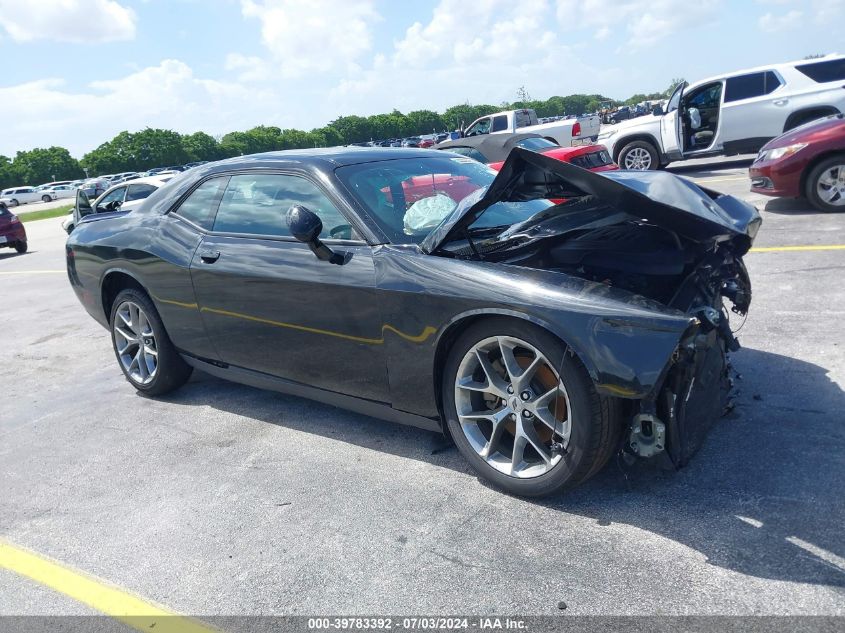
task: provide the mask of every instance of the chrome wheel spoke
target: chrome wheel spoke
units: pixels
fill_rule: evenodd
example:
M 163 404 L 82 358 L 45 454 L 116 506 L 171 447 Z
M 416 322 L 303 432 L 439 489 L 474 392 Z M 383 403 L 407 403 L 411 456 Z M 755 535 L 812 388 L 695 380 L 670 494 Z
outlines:
M 522 430 L 528 444 L 531 445 L 541 458 L 547 465 L 551 465 L 551 453 L 544 445 L 532 424 L 524 424 Z
M 507 384 L 500 376 L 490 362 L 486 352 L 476 349 L 475 353 L 478 363 L 485 375 L 487 382 L 487 387 L 484 391 L 490 392 L 503 398 L 507 398 Z
M 510 468 L 510 474 L 514 475 L 518 473 L 519 466 L 523 463 L 525 447 L 529 444 L 527 438 L 524 434 L 519 434 L 515 437 L 514 442 Z

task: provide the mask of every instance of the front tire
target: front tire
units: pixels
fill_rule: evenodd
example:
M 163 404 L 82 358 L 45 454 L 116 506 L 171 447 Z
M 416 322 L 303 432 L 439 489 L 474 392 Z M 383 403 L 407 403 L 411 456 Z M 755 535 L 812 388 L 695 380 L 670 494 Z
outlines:
M 817 209 L 826 212 L 845 212 L 845 155 L 837 155 L 821 162 L 808 175 L 806 183 L 806 196 Z
M 478 475 L 507 492 L 519 495 L 537 497 L 556 493 L 587 480 L 604 466 L 618 443 L 621 426 L 616 401 L 599 395 L 581 362 L 568 351 L 566 345 L 550 333 L 532 324 L 505 318 L 491 318 L 469 328 L 454 344 L 443 373 L 442 395 L 447 426 L 458 448 Z
M 118 294 L 113 304 L 110 319 L 113 347 L 118 363 L 126 378 L 139 392 L 152 396 L 162 395 L 181 387 L 189 378 L 193 370 L 182 358 L 170 340 L 154 305 L 145 293 L 136 289 L 125 289 Z
M 617 157 L 617 163 L 621 169 L 632 170 L 655 170 L 659 168 L 659 157 L 656 148 L 650 143 L 646 141 L 634 141 L 624 146 Z

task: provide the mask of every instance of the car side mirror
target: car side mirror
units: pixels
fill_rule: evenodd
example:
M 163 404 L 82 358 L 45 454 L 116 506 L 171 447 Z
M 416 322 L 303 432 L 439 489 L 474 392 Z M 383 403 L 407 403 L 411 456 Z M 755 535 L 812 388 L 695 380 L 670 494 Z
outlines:
M 286 221 L 288 228 L 295 239 L 308 245 L 310 249 L 318 259 L 337 265 L 345 264 L 348 260 L 348 254 L 336 253 L 318 238 L 323 228 L 322 221 L 316 214 L 306 207 L 299 205 L 292 205 L 286 214 Z
M 655 116 L 660 116 L 664 114 L 663 108 L 660 105 L 656 106 L 652 109 L 652 114 Z

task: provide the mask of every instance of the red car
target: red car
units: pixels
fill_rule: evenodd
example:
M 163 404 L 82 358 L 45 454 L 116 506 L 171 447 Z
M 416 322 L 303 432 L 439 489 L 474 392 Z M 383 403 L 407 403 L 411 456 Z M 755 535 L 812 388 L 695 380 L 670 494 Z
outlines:
M 23 224 L 16 215 L 10 212 L 4 205 L 0 205 L 0 248 L 5 247 L 15 248 L 20 253 L 25 253 L 27 250 L 27 235 Z
M 802 125 L 767 143 L 761 150 L 749 170 L 753 192 L 771 196 L 794 197 L 804 196 L 818 209 L 824 211 L 845 211 L 845 119 L 842 114 L 836 114 Z
M 604 145 L 589 145 L 574 147 L 563 147 L 537 134 L 527 133 L 512 135 L 494 134 L 456 139 L 438 144 L 435 149 L 458 153 L 487 164 L 498 172 L 513 147 L 519 147 L 532 150 L 591 171 L 606 171 L 619 169 L 610 156 Z

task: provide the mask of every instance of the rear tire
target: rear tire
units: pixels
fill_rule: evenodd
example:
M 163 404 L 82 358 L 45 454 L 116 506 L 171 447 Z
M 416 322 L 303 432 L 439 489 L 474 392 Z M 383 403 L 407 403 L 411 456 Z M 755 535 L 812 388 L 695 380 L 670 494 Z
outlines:
M 26 253 L 28 249 L 28 245 L 27 241 L 18 241 L 15 245 L 15 247 L 16 251 L 20 254 L 22 254 Z
M 658 153 L 655 147 L 650 142 L 638 140 L 626 144 L 619 153 L 616 161 L 620 169 L 631 170 L 657 170 L 660 165 Z
M 622 429 L 617 400 L 600 396 L 581 362 L 567 350 L 567 346 L 548 331 L 527 322 L 498 317 L 485 320 L 469 328 L 455 341 L 443 372 L 442 394 L 446 424 L 458 448 L 478 475 L 499 488 L 516 495 L 536 497 L 554 494 L 587 480 L 604 466 L 618 444 Z M 474 359 L 485 358 L 498 371 L 507 364 L 492 359 L 502 350 L 498 341 L 505 341 L 505 346 L 518 344 L 510 351 L 524 372 L 538 357 L 543 359 L 527 386 L 507 370 L 485 383 L 498 389 L 509 386 L 517 392 L 502 391 L 503 398 L 478 390 L 477 375 L 487 375 L 483 364 Z M 518 436 L 527 430 L 532 438 L 523 450 L 521 460 L 514 459 Z M 496 434 L 491 423 L 477 413 L 494 415 L 503 429 Z M 539 404 L 546 390 L 556 394 L 546 400 L 546 410 L 541 417 Z M 550 426 L 543 423 L 554 406 L 553 419 L 566 418 Z M 552 448 L 552 442 L 562 445 L 565 449 L 558 458 Z M 525 416 L 525 410 L 535 401 L 534 415 Z M 532 447 L 537 440 L 546 457 Z M 519 356 L 532 348 L 535 355 Z M 554 393 L 559 378 L 560 391 Z M 538 379 L 549 384 L 537 385 Z M 559 417 L 558 406 L 564 407 Z
M 9 202 L 9 206 L 14 207 L 20 206 L 19 205 L 19 201 L 16 199 L 11 199 Z
M 52 201 L 52 198 L 48 195 L 43 195 L 42 197 L 42 201 L 46 203 Z
M 114 300 L 110 316 L 110 325 L 113 347 L 118 363 L 126 378 L 139 392 L 151 396 L 163 395 L 180 387 L 188 380 L 192 372 L 192 367 L 186 363 L 170 340 L 154 305 L 148 295 L 138 289 L 127 289 L 120 292 Z

